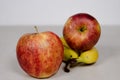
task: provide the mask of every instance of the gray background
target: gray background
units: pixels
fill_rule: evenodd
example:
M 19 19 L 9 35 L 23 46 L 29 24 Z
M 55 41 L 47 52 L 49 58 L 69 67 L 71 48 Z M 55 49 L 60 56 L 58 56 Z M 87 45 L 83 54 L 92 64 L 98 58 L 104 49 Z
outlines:
M 120 25 L 120 19 L 119 21 L 120 15 L 120 8 L 119 10 L 120 4 L 119 6 L 120 0 L 0 0 L 0 25 L 8 25 L 6 26 L 13 25 L 64 25 L 64 24 L 68 17 L 74 14 L 83 12 L 88 13 L 92 15 L 97 18 L 101 25 Z

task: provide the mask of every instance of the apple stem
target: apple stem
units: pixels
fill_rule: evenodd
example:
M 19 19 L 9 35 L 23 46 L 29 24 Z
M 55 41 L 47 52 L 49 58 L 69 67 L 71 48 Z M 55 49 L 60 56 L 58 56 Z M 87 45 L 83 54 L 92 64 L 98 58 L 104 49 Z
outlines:
M 88 29 L 84 26 L 83 25 L 80 29 L 81 33 L 82 32 L 86 30 Z
M 37 26 L 34 26 L 36 32 L 39 33 L 38 28 Z

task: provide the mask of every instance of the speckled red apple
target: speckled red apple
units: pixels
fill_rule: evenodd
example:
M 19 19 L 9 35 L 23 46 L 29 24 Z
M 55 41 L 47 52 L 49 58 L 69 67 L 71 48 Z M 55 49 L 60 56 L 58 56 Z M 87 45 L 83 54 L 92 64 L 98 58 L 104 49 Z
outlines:
M 98 22 L 94 17 L 89 14 L 85 13 L 80 13 L 73 15 L 70 17 L 69 17 L 64 26 L 63 33 L 63 35 L 66 41 L 71 48 L 79 52 L 80 52 L 91 49 L 98 41 L 100 36 L 101 32 L 100 24 Z
M 17 44 L 16 50 L 17 56 L 18 61 L 21 67 L 25 72 L 31 76 L 35 77 L 36 78 L 46 78 L 50 77 L 56 73 L 59 69 L 60 66 L 62 62 L 63 56 L 63 46 L 61 41 L 58 36 L 55 33 L 47 31 L 46 32 L 36 33 L 32 33 L 24 34 L 19 40 Z

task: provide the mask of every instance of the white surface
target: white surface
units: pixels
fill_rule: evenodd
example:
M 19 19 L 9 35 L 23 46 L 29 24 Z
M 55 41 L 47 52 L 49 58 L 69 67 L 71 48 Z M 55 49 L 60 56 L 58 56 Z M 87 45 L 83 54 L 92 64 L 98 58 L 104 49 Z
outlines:
M 120 19 L 119 21 L 120 15 L 120 4 L 119 6 L 120 0 L 0 0 L 0 25 L 54 25 L 58 24 L 59 25 L 63 25 L 69 16 L 73 15 L 74 14 L 84 12 L 88 13 L 92 15 L 103 25 L 120 25 Z
M 47 79 L 43 79 L 46 80 L 120 80 L 120 42 L 119 44 L 120 38 L 119 36 L 120 32 L 120 27 L 118 26 L 114 27 L 108 26 L 101 26 L 102 30 L 101 38 L 100 39 L 96 46 L 99 51 L 99 60 L 94 65 L 88 66 L 80 66 L 73 68 L 72 68 L 70 73 L 65 73 L 62 68 L 63 68 L 64 64 L 62 64 L 58 72 L 53 76 Z M 34 28 L 32 26 L 28 27 L 20 26 L 22 27 L 15 27 L 17 26 L 11 27 L 8 26 L 4 27 L 0 27 L 0 80 L 40 80 L 29 76 L 22 70 L 18 64 L 16 57 L 16 46 L 17 42 L 21 35 L 25 33 L 34 32 Z M 39 31 L 44 31 L 49 30 L 54 32 L 60 36 L 62 35 L 62 26 L 60 27 L 56 26 L 47 26 L 45 27 L 39 27 Z

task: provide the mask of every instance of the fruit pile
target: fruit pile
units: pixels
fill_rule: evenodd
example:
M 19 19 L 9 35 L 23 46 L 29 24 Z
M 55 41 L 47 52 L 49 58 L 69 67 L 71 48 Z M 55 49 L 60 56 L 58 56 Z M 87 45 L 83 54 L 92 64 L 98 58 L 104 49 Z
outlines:
M 92 16 L 88 14 L 84 13 L 78 13 L 80 14 L 76 14 L 68 18 L 68 19 L 64 26 L 63 33 L 63 37 L 61 37 L 61 40 L 63 44 L 64 48 L 64 57 L 63 61 L 67 64 L 66 65 L 64 69 L 65 72 L 70 72 L 69 67 L 72 67 L 78 64 L 78 63 L 91 64 L 95 63 L 97 61 L 98 57 L 98 51 L 95 47 L 95 44 L 98 42 L 101 32 L 100 26 L 96 19 Z
M 86 64 L 92 64 L 96 62 L 98 58 L 98 50 L 94 47 L 89 50 L 79 53 L 78 53 L 70 48 L 67 44 L 63 37 L 61 37 L 61 40 L 64 46 L 64 56 L 63 61 L 66 65 L 65 64 L 64 71 L 66 72 L 70 72 L 70 69 L 68 68 L 73 67 L 78 65 L 79 64 L 83 64 L 81 65 Z
M 56 73 L 59 69 L 62 62 L 63 60 L 66 64 L 66 65 L 64 69 L 66 72 L 70 72 L 69 67 L 77 65 L 79 63 L 91 64 L 96 62 L 98 58 L 98 52 L 96 48 L 95 49 L 95 45 L 98 41 L 100 36 L 101 31 L 100 26 L 96 19 L 92 16 L 88 14 L 84 13 L 79 13 L 70 17 L 67 21 L 64 26 L 63 33 L 63 37 L 60 38 L 59 36 L 52 32 L 51 31 L 39 32 L 37 28 L 35 26 L 36 32 L 37 33 L 29 33 L 22 35 L 18 41 L 16 48 L 16 53 L 18 62 L 21 68 L 28 74 L 33 77 L 38 78 L 46 78 L 50 77 Z

